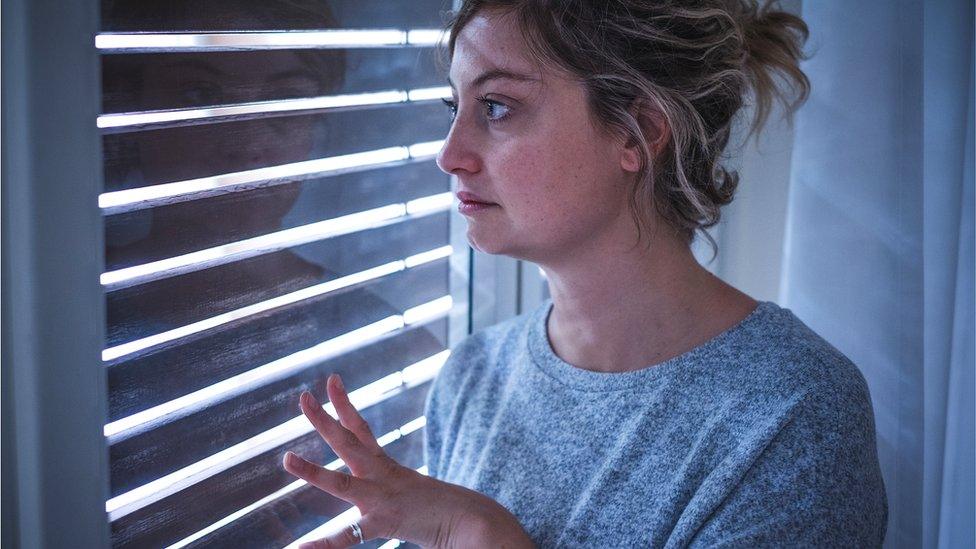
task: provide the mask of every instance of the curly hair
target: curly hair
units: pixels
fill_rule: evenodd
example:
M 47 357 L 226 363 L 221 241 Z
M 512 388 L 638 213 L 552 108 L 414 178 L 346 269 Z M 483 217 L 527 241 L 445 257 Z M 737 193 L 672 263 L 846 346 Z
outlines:
M 458 10 L 450 13 L 444 30 L 448 35 L 446 53 L 452 58 L 459 33 L 478 12 L 492 9 L 514 17 L 526 40 L 531 58 L 545 66 L 554 66 L 577 78 L 586 89 L 590 110 L 605 130 L 623 135 L 639 146 L 640 166 L 628 201 L 640 236 L 642 227 L 648 228 L 652 207 L 689 247 L 700 230 L 717 254 L 717 244 L 705 230 L 719 222 L 721 206 L 731 203 L 740 175 L 721 166 L 722 155 L 731 135 L 734 118 L 752 93 L 756 113 L 747 136 L 757 135 L 765 123 L 775 98 L 785 105 L 788 121 L 809 96 L 810 82 L 798 65 L 806 57 L 802 50 L 810 31 L 800 17 L 781 10 L 777 0 L 767 0 L 761 7 L 756 0 L 465 0 Z M 656 152 L 648 137 L 649 111 L 667 122 L 669 133 Z M 778 73 L 789 83 L 789 94 L 779 87 L 773 77 Z

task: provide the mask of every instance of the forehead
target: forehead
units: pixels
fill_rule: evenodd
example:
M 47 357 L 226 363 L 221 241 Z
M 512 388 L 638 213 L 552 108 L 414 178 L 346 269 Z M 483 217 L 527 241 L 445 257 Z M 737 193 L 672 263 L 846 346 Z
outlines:
M 475 15 L 462 29 L 458 34 L 451 63 L 449 80 L 454 86 L 470 86 L 476 77 L 487 72 L 502 73 L 512 73 L 529 77 L 538 81 L 542 80 L 542 68 L 530 58 L 525 40 L 514 18 L 507 14 L 483 11 Z

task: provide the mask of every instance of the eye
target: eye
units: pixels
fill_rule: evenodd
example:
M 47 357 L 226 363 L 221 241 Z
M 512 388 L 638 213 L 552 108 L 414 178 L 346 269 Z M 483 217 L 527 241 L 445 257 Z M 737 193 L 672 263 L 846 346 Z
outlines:
M 449 107 L 451 122 L 455 119 L 457 112 L 457 105 L 455 101 L 450 100 L 446 99 L 442 99 L 445 105 Z
M 501 121 L 508 117 L 510 108 L 506 105 L 483 96 L 479 96 L 477 100 L 486 106 L 486 115 L 490 123 L 496 123 Z M 455 101 L 442 98 L 443 103 L 449 107 L 452 122 L 456 118 L 457 112 L 457 104 Z
M 486 113 L 490 122 L 499 122 L 509 116 L 509 107 L 499 102 L 489 99 L 484 96 L 482 96 L 477 99 L 486 106 Z

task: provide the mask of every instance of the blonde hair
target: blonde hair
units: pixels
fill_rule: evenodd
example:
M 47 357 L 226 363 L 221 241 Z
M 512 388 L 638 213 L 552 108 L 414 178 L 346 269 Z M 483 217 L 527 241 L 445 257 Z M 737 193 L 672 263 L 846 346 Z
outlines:
M 705 229 L 719 222 L 721 206 L 730 203 L 740 180 L 737 171 L 728 171 L 719 163 L 732 131 L 733 119 L 751 90 L 756 112 L 746 139 L 762 130 L 776 98 L 785 105 L 787 121 L 809 96 L 810 82 L 799 66 L 809 31 L 802 19 L 779 9 L 778 0 L 768 0 L 760 7 L 757 0 L 466 0 L 456 12 L 449 13 L 447 54 L 452 57 L 459 32 L 481 10 L 497 10 L 514 17 L 524 33 L 531 57 L 544 65 L 554 65 L 579 79 L 586 89 L 591 112 L 606 130 L 618 132 L 640 147 L 640 167 L 628 202 L 639 232 L 649 221 L 649 208 L 653 208 L 689 246 L 700 230 L 717 254 L 717 245 Z M 670 127 L 668 138 L 656 156 L 647 137 L 647 106 Z M 789 95 L 778 87 L 773 75 L 777 72 L 791 82 Z

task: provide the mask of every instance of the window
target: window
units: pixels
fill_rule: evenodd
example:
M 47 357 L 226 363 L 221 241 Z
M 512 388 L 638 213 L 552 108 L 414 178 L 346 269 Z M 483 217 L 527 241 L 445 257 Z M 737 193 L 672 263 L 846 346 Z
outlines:
M 104 155 L 104 190 L 98 201 L 104 218 L 106 330 L 103 357 L 108 383 L 109 514 L 113 547 L 186 546 L 283 547 L 346 511 L 351 506 L 295 479 L 280 466 L 284 451 L 291 450 L 320 463 L 342 466 L 298 410 L 298 394 L 307 389 L 325 402 L 325 376 L 337 371 L 388 453 L 407 466 L 422 468 L 422 408 L 428 385 L 449 352 L 452 312 L 465 305 L 451 295 L 450 179 L 433 163 L 450 122 L 439 98 L 451 95 L 433 55 L 446 2 L 366 0 L 228 0 L 215 2 L 103 0 L 98 46 L 102 73 L 102 115 L 98 117 Z
M 447 93 L 445 75 L 433 64 L 431 35 L 422 31 L 440 27 L 442 4 L 435 1 L 334 0 L 330 2 L 217 0 L 209 2 L 12 0 L 4 2 L 3 185 L 2 384 L 3 546 L 283 546 L 346 511 L 347 505 L 296 485 L 279 464 L 286 448 L 328 464 L 327 446 L 298 424 L 297 394 L 305 387 L 320 391 L 325 374 L 339 370 L 350 389 L 362 389 L 358 403 L 391 454 L 421 468 L 422 402 L 427 382 L 450 347 L 467 334 L 534 307 L 545 289 L 536 269 L 507 258 L 471 252 L 464 222 L 447 201 L 450 181 L 432 162 L 449 125 L 438 96 Z M 344 30 L 395 32 L 315 33 Z

